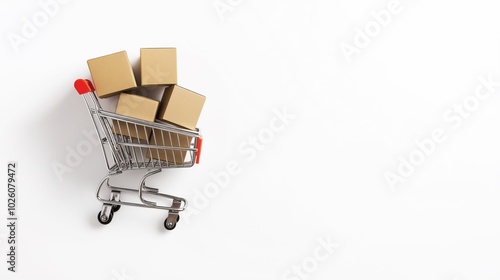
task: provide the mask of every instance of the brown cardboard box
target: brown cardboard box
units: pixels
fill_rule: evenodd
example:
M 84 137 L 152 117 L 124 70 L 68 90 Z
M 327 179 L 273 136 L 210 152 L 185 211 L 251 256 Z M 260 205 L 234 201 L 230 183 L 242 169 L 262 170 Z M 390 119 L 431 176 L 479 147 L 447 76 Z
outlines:
M 137 84 L 126 51 L 123 51 L 88 60 L 87 62 L 95 87 L 97 96 L 100 98 L 106 98 L 118 94 L 123 91 L 137 87 Z
M 193 138 L 188 136 L 176 133 L 164 131 L 157 130 L 155 129 L 150 138 L 150 144 L 154 145 L 163 146 L 168 146 L 180 148 L 189 148 Z M 167 162 L 178 164 L 183 164 L 186 157 L 187 151 L 176 150 L 173 147 L 173 150 L 156 149 L 146 150 L 146 157 L 156 159 Z
M 177 84 L 177 67 L 176 48 L 140 48 L 141 70 L 141 86 L 151 86 L 170 85 Z
M 153 122 L 159 106 L 159 101 L 137 95 L 122 93 L 119 97 L 115 113 L 147 121 Z M 114 133 L 132 137 L 147 141 L 151 133 L 151 129 L 139 125 L 135 125 L 128 123 L 128 129 L 127 127 L 127 123 L 123 121 L 115 121 L 113 123 L 113 129 Z
M 160 105 L 158 116 L 159 119 L 176 124 L 189 129 L 193 130 L 195 129 L 204 104 L 207 97 L 176 85 L 165 88 L 165 90 Z

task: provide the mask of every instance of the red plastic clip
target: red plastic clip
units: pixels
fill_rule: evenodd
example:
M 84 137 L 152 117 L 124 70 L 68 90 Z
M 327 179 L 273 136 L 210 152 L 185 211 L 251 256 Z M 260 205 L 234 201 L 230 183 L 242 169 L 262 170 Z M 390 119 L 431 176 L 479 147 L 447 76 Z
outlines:
M 203 139 L 202 135 L 200 135 L 197 140 L 197 145 L 196 160 L 196 164 L 199 164 L 201 152 L 202 144 L 203 143 Z
M 74 82 L 74 86 L 77 91 L 80 95 L 95 91 L 95 89 L 91 81 L 87 79 L 78 79 Z

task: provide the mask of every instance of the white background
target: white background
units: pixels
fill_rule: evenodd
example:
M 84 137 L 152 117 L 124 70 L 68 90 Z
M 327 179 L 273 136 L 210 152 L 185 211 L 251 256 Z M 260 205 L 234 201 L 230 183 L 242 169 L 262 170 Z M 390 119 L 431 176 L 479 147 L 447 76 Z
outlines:
M 0 279 L 101 279 L 105 280 L 188 279 L 323 279 L 443 280 L 500 279 L 500 87 L 481 101 L 473 96 L 480 77 L 500 81 L 500 20 L 497 0 L 458 1 L 400 0 L 398 10 L 379 31 L 372 12 L 386 10 L 390 0 L 364 1 L 304 1 L 220 0 L 232 8 L 221 14 L 212 6 L 219 1 L 136 1 L 134 5 L 119 1 L 69 1 L 55 5 L 44 23 L 44 10 L 38 1 L 2 1 L 0 10 L 2 90 L 1 113 L 1 181 L 6 185 L 7 160 L 18 161 L 19 197 L 18 274 L 7 272 L 7 263 L 0 265 Z M 149 180 L 151 185 L 188 199 L 199 213 L 184 213 L 176 229 L 168 233 L 163 227 L 164 211 L 122 207 L 111 224 L 102 227 L 95 218 L 101 206 L 94 196 L 96 184 L 106 174 L 101 153 L 97 146 L 59 180 L 52 165 L 65 164 L 69 151 L 88 141 L 83 132 L 94 129 L 82 99 L 72 88 L 75 78 L 89 78 L 86 60 L 126 49 L 137 71 L 140 47 L 177 47 L 179 84 L 208 97 L 198 124 L 205 138 L 201 164 L 189 169 L 167 170 Z M 444 132 L 446 140 L 438 144 L 392 189 L 385 178 L 389 171 L 398 176 L 398 166 L 412 154 L 420 153 L 416 141 L 431 137 L 435 128 Z M 239 174 L 229 177 L 229 184 L 203 203 L 200 197 L 214 180 L 209 174 L 223 172 L 229 162 L 239 163 Z M 275 118 L 275 111 L 285 110 L 295 118 L 269 138 L 269 122 Z M 368 26 L 373 35 L 350 56 L 343 55 L 342 44 L 355 46 L 355 41 Z M 462 122 L 446 120 L 444 116 L 467 99 L 471 104 Z M 266 134 L 268 142 L 252 157 L 237 148 L 250 148 L 249 138 Z M 329 240 L 339 246 L 319 260 L 314 260 L 320 240 Z M 0 227 L 0 253 L 6 255 L 8 231 L 5 225 Z M 6 217 L 6 186 L 0 192 L 0 217 Z M 38 20 L 38 30 L 22 34 L 24 25 Z M 10 42 L 11 36 L 26 36 L 20 46 Z M 302 276 L 290 273 L 295 266 L 302 267 Z

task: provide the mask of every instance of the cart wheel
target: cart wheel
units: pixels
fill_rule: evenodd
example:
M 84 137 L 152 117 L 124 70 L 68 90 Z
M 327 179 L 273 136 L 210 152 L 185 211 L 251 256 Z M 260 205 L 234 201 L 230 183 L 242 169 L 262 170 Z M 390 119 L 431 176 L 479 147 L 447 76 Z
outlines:
M 174 223 L 168 222 L 168 218 L 166 219 L 165 219 L 164 223 L 164 227 L 168 230 L 172 230 L 176 227 L 176 223 Z
M 180 219 L 180 215 L 178 215 L 177 217 L 177 221 L 178 223 Z
M 103 220 L 102 217 L 101 210 L 98 214 L 97 218 L 100 223 L 104 225 L 106 225 L 110 223 L 112 221 L 113 217 L 113 212 L 110 213 L 110 215 L 107 220 Z
M 121 207 L 121 205 L 113 205 L 112 207 L 112 211 L 115 212 L 119 211 Z

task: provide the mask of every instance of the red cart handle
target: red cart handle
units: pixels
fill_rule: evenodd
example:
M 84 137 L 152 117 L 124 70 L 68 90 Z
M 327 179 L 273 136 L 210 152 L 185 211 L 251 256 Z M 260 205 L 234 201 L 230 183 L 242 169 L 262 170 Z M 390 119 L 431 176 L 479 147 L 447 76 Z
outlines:
M 202 135 L 199 135 L 198 139 L 197 137 L 197 143 L 196 147 L 197 145 L 196 160 L 196 164 L 199 164 L 201 152 L 202 145 L 203 139 Z
M 78 79 L 74 82 L 74 86 L 77 91 L 80 95 L 95 91 L 95 89 L 91 81 L 87 79 Z

